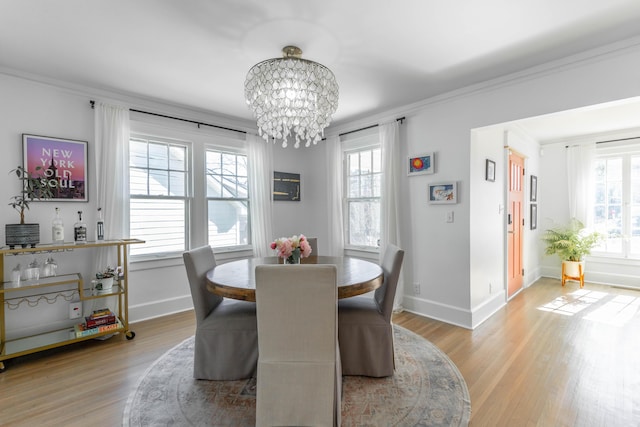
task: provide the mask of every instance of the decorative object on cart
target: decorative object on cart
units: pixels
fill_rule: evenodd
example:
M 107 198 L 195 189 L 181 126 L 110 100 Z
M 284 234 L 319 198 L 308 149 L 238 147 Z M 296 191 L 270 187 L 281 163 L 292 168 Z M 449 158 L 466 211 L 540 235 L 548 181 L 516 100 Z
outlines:
M 276 251 L 278 257 L 283 259 L 285 264 L 299 264 L 301 258 L 306 258 L 313 252 L 304 234 L 300 234 L 288 238 L 282 237 L 273 241 L 270 246 L 270 248 Z
M 82 219 L 82 212 L 81 210 L 77 212 L 78 214 L 78 221 L 74 225 L 74 240 L 75 244 L 85 244 L 87 241 L 87 230 L 86 223 Z
M 64 224 L 63 220 L 60 216 L 58 207 L 55 207 L 55 215 L 52 221 L 52 242 L 55 244 L 64 244 Z
M 98 208 L 98 217 L 96 229 L 96 241 L 100 241 L 104 240 L 104 226 L 103 213 L 102 208 Z
M 301 139 L 306 141 L 305 147 L 315 144 L 322 139 L 324 129 L 329 125 L 338 105 L 339 90 L 334 74 L 326 67 L 318 63 L 301 58 L 302 50 L 295 46 L 286 46 L 282 49 L 283 57 L 265 60 L 253 66 L 247 74 L 245 84 L 245 99 L 257 120 L 259 135 L 268 141 L 270 137 L 276 140 L 282 140 L 282 148 L 287 147 L 287 140 L 291 133 L 295 135 L 295 148 L 299 147 Z
M 44 277 L 53 277 L 57 275 L 57 263 L 52 257 L 48 257 L 46 260 L 44 265 L 42 269 L 42 273 L 41 276 Z
M 574 218 L 572 218 L 568 225 L 546 230 L 542 238 L 546 245 L 546 249 L 545 254 L 550 255 L 557 254 L 562 262 L 562 285 L 564 285 L 567 279 L 579 281 L 580 287 L 584 287 L 584 260 L 585 256 L 590 254 L 591 250 L 598 245 L 603 238 L 603 235 L 597 232 L 588 232 L 582 222 Z
M 408 175 L 411 176 L 426 174 L 433 174 L 435 170 L 435 164 L 434 153 L 427 153 L 414 156 L 410 156 L 408 159 Z
M 37 260 L 34 257 L 33 261 L 28 264 L 28 267 L 29 268 L 25 269 L 24 275 L 24 279 L 27 280 L 34 280 L 36 281 L 40 279 L 40 266 Z
M 92 281 L 92 285 L 95 290 L 99 293 L 103 293 L 110 292 L 112 288 L 115 278 L 118 273 L 120 268 L 115 269 L 111 267 L 107 267 L 104 271 L 96 273 L 96 279 Z
M 19 166 L 9 172 L 15 174 L 23 187 L 18 195 L 12 197 L 9 205 L 19 212 L 20 216 L 20 224 L 5 224 L 6 245 L 13 249 L 16 245 L 25 248 L 29 246 L 33 248 L 40 242 L 40 235 L 39 224 L 29 224 L 25 223 L 25 211 L 29 209 L 30 203 L 36 200 L 44 200 L 52 197 L 52 190 L 47 183 L 46 179 L 43 179 L 43 171 L 42 167 L 36 167 L 34 173 L 28 172 L 23 166 Z
M 33 135 L 23 134 L 24 169 L 32 173 L 38 167 L 43 168 L 44 176 L 53 193 L 50 198 L 59 201 L 88 201 L 87 191 L 88 187 L 87 176 L 87 141 L 83 141 L 50 137 Z

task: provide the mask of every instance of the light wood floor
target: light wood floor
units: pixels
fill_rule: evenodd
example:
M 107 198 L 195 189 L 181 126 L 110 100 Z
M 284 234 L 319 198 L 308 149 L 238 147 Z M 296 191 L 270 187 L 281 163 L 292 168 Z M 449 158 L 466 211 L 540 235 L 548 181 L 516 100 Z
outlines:
M 455 363 L 467 382 L 472 404 L 472 426 L 640 426 L 640 292 L 586 284 L 583 298 L 577 301 L 578 284 L 569 282 L 563 289 L 557 280 L 543 279 L 518 295 L 490 319 L 472 331 L 407 313 L 396 314 L 394 322 L 427 338 L 445 352 Z M 22 357 L 7 362 L 7 370 L 0 375 L 0 425 L 120 426 L 127 397 L 149 365 L 163 353 L 194 333 L 194 319 L 192 311 L 134 324 L 136 338 L 130 342 L 116 337 L 103 342 L 94 340 L 41 354 Z M 552 305 L 559 310 L 549 311 L 552 303 L 559 298 L 564 299 Z

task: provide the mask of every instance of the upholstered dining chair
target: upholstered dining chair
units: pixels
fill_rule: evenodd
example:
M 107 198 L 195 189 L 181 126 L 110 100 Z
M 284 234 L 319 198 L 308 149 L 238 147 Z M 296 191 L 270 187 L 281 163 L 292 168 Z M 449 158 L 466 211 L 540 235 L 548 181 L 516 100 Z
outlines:
M 337 269 L 335 265 L 258 265 L 255 271 L 259 353 L 257 379 L 256 410 L 256 426 L 339 426 L 341 413 L 341 382 L 340 355 L 337 336 Z
M 194 354 L 194 378 L 213 380 L 234 380 L 254 377 L 257 370 L 258 348 L 256 304 L 251 302 L 231 300 L 211 293 L 207 288 L 206 273 L 216 265 L 215 257 L 210 245 L 184 252 L 183 257 L 190 286 L 196 317 L 196 324 Z
M 341 299 L 338 304 L 338 328 L 342 365 L 342 371 L 344 375 L 358 375 L 374 377 L 383 377 L 393 375 L 395 366 L 393 340 L 393 331 L 391 320 L 394 298 L 405 251 L 390 243 L 386 248 L 381 266 L 384 274 L 383 285 L 374 291 L 373 297 L 367 296 Z

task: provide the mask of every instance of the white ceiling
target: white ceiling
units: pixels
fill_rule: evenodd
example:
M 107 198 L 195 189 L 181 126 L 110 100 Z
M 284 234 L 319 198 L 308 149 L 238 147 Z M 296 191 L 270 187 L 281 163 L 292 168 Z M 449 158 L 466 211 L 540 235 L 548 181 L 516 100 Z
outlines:
M 249 68 L 257 62 L 281 55 L 281 48 L 290 43 L 303 49 L 303 57 L 322 63 L 334 71 L 340 87 L 340 103 L 333 122 L 340 123 L 420 101 L 430 97 L 618 41 L 640 36 L 640 0 L 395 0 L 107 0 L 0 0 L 0 71 L 24 73 L 125 94 L 130 94 L 232 117 L 252 119 L 244 100 L 244 79 Z

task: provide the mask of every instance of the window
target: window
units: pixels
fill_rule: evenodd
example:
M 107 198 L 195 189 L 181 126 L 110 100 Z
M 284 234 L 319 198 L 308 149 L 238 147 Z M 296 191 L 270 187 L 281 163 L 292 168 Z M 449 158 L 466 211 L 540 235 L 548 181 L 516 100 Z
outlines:
M 378 248 L 380 235 L 380 205 L 382 172 L 381 167 L 381 150 L 379 146 L 372 147 L 370 146 L 346 152 L 346 207 L 345 212 L 347 220 L 346 231 L 346 244 L 350 246 Z
M 249 205 L 247 167 L 247 157 L 242 154 L 212 150 L 206 150 L 206 190 L 208 219 L 208 239 L 210 245 L 216 247 L 231 247 L 249 244 L 249 225 L 248 218 Z
M 598 150 L 598 154 L 595 164 L 595 185 L 594 220 L 595 229 L 605 236 L 605 242 L 593 251 L 626 258 L 640 258 L 640 145 L 632 146 L 624 147 L 608 147 Z
M 129 157 L 130 187 L 130 236 L 147 241 L 145 245 L 132 245 L 131 255 L 142 255 L 181 252 L 187 249 L 187 221 L 189 198 L 188 146 L 184 144 L 153 139 L 131 138 Z

